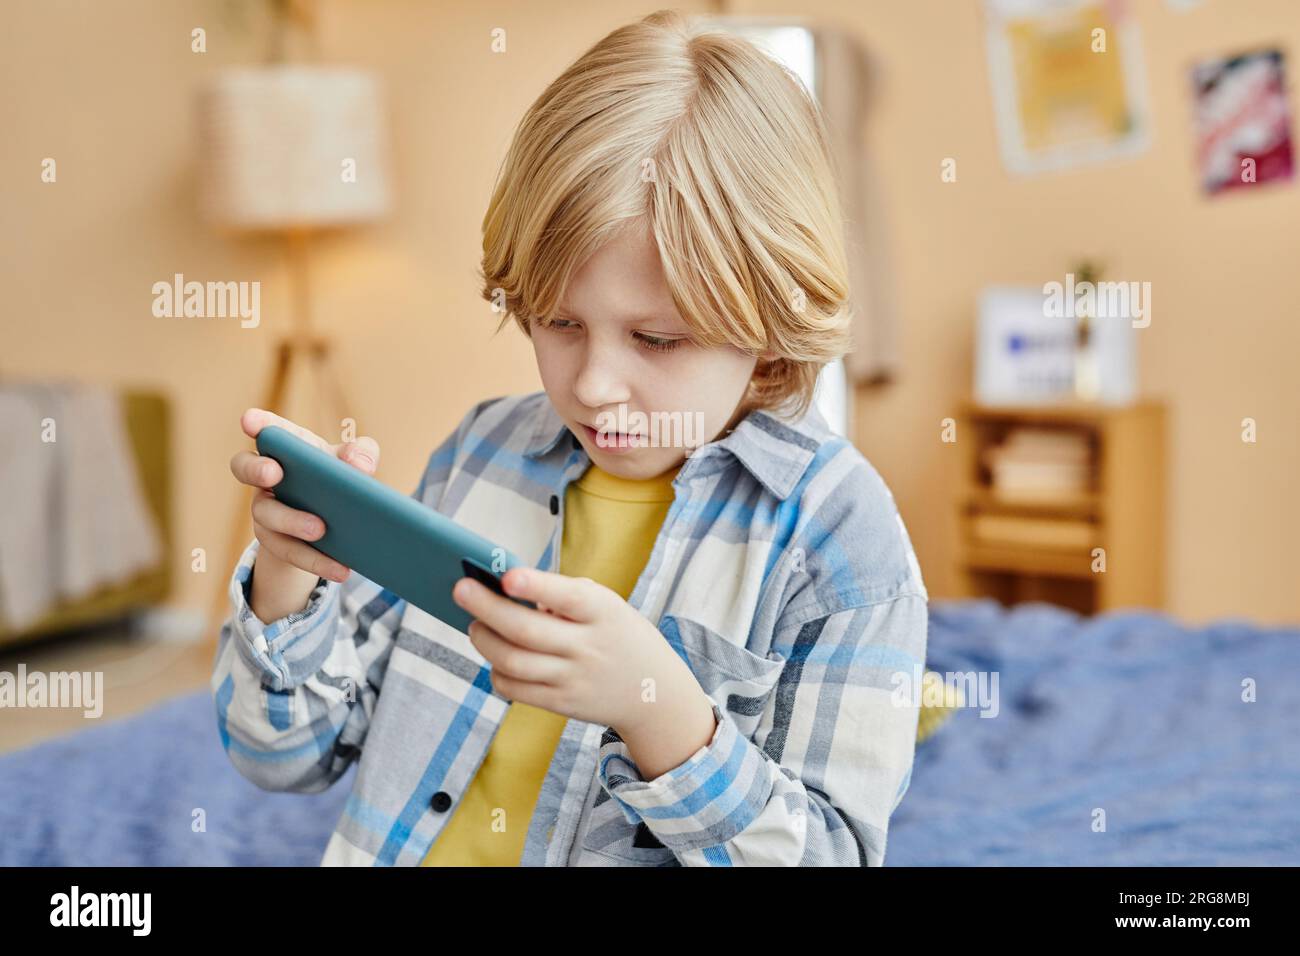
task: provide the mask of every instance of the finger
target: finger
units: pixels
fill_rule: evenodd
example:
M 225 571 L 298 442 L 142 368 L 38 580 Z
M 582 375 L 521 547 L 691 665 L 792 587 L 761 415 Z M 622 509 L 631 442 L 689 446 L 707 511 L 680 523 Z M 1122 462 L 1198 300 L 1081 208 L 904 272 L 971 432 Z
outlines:
M 255 522 L 254 527 L 255 535 L 263 547 L 276 557 L 287 563 L 321 577 L 340 582 L 345 581 L 350 570 L 299 539 L 268 529 Z
M 354 441 L 339 445 L 338 457 L 342 460 L 369 474 L 374 474 L 377 470 L 380 454 L 378 443 L 372 438 L 364 436 Z
M 322 519 L 311 513 L 292 508 L 271 496 L 269 492 L 262 490 L 254 498 L 251 511 L 254 520 L 270 530 L 308 541 L 317 540 L 325 533 L 325 526 Z
M 508 595 L 543 604 L 553 612 L 574 621 L 590 621 L 595 619 L 604 589 L 589 578 L 577 578 L 555 573 L 520 567 L 510 569 L 502 578 L 503 587 Z
M 496 670 L 492 669 L 490 673 L 491 684 L 494 692 L 512 702 L 524 703 L 537 708 L 565 716 L 575 716 L 567 707 L 565 693 L 560 687 L 518 680 Z
M 472 578 L 461 578 L 453 588 L 453 598 L 458 605 L 502 635 L 508 635 L 509 640 L 530 650 L 566 657 L 572 650 L 555 617 L 522 605 L 493 591 Z
M 312 432 L 272 412 L 258 408 L 248 408 L 241 417 L 241 427 L 250 438 L 256 438 L 261 429 L 270 425 L 276 425 L 317 447 L 331 452 L 330 444 Z
M 554 655 L 539 653 L 520 646 L 511 642 L 480 620 L 471 621 L 469 632 L 472 643 L 491 664 L 494 672 L 500 672 L 513 679 L 525 682 L 551 685 L 559 681 L 564 674 L 564 661 Z
M 282 467 L 273 459 L 246 450 L 237 453 L 231 460 L 230 466 L 232 474 L 241 482 L 262 489 L 273 488 L 283 477 Z
M 526 681 L 493 666 L 489 673 L 493 691 L 509 700 L 523 703 L 556 713 L 572 715 L 568 701 L 568 692 L 563 686 Z

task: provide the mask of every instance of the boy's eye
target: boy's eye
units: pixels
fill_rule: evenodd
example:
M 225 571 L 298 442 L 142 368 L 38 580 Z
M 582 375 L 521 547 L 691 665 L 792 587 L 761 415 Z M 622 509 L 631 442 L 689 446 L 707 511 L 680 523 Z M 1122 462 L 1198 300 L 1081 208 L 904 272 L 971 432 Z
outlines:
M 643 347 L 651 351 L 664 352 L 671 351 L 681 345 L 685 338 L 666 338 L 652 335 L 642 332 L 633 333 Z M 575 321 L 556 317 L 545 323 L 546 327 L 558 330 L 567 331 L 577 326 Z
M 644 333 L 635 333 L 645 348 L 655 351 L 670 351 L 676 348 L 682 343 L 683 339 L 679 338 L 675 339 L 670 339 L 653 336 L 648 335 Z

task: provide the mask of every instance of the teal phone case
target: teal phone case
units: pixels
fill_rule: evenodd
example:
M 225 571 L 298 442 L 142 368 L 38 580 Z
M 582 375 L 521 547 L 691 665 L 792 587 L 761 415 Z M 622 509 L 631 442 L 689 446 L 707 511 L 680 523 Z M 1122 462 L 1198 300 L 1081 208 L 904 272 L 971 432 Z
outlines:
M 465 634 L 473 618 L 452 600 L 452 587 L 463 576 L 473 577 L 498 593 L 503 593 L 499 577 L 512 567 L 527 565 L 516 556 L 411 497 L 404 495 L 278 426 L 264 426 L 255 440 L 260 454 L 276 460 L 283 469 L 283 479 L 271 489 L 277 499 L 294 508 L 318 515 L 327 527 L 324 536 L 308 544 Z M 532 602 L 511 598 L 524 606 L 535 607 Z

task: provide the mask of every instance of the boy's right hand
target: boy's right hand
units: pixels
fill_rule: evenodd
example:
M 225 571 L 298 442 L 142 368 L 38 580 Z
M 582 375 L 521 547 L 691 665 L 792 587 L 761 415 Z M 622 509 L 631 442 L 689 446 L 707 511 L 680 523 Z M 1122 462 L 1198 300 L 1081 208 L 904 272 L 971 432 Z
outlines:
M 282 585 L 298 591 L 308 579 L 287 569 L 293 567 L 310 575 L 309 594 L 318 576 L 341 582 L 347 579 L 349 569 L 307 543 L 319 539 L 325 532 L 324 521 L 317 516 L 290 507 L 274 498 L 273 489 L 283 478 L 281 466 L 274 459 L 246 450 L 235 453 L 230 462 L 231 473 L 241 482 L 255 488 L 251 510 L 255 535 L 260 544 L 256 582 L 275 578 L 275 591 Z M 249 408 L 241 415 L 241 428 L 253 440 L 264 426 L 277 425 L 315 446 L 368 474 L 375 474 L 380 454 L 378 443 L 370 437 L 361 437 L 352 442 L 332 444 L 299 425 L 263 409 Z M 300 588 L 293 588 L 289 581 L 296 577 Z

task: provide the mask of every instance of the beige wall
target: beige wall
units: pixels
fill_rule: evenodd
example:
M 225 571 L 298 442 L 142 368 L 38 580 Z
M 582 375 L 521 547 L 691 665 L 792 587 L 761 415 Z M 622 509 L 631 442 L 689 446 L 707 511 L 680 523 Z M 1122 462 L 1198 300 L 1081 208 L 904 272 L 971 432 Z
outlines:
M 1130 2 L 1140 25 L 1153 117 L 1152 148 L 1131 162 L 1018 180 L 1002 168 L 994 126 L 979 8 L 973 0 L 922 0 L 910 3 L 844 4 L 838 11 L 877 56 L 880 86 L 870 140 L 886 190 L 903 328 L 903 379 L 897 387 L 859 399 L 859 442 L 892 484 L 934 593 L 948 593 L 953 584 L 958 447 L 939 442 L 939 424 L 970 391 L 974 298 L 984 284 L 1058 281 L 1082 253 L 1106 261 L 1111 278 L 1152 282 L 1153 321 L 1138 337 L 1140 380 L 1144 391 L 1170 403 L 1167 597 L 1171 611 L 1195 621 L 1230 614 L 1271 621 L 1300 619 L 1300 509 L 1294 493 L 1300 468 L 1300 390 L 1294 374 L 1300 346 L 1300 289 L 1295 282 L 1300 253 L 1300 189 L 1293 183 L 1211 201 L 1201 198 L 1194 165 L 1188 68 L 1198 58 L 1275 43 L 1285 51 L 1292 81 L 1300 67 L 1300 5 L 1288 0 L 1211 0 L 1185 14 L 1154 0 Z M 958 183 L 940 183 L 939 162 L 950 155 L 958 160 Z M 1243 444 L 1240 423 L 1245 416 L 1259 421 L 1259 443 Z
M 1289 0 L 1212 0 L 1182 15 L 1153 0 L 1137 2 L 1155 117 L 1153 149 L 1127 164 L 1016 181 L 1003 172 L 997 151 L 976 0 L 836 3 L 805 0 L 800 12 L 836 18 L 870 45 L 880 77 L 869 141 L 882 177 L 903 328 L 904 376 L 895 387 L 859 396 L 860 444 L 894 488 L 936 598 L 953 588 L 955 449 L 939 442 L 939 423 L 968 392 L 974 297 L 987 282 L 1042 282 L 1061 275 L 1082 252 L 1106 259 L 1114 276 L 1153 283 L 1154 324 L 1140 335 L 1142 381 L 1173 408 L 1169 607 L 1187 619 L 1239 615 L 1267 621 L 1300 619 L 1295 552 L 1300 516 L 1291 494 L 1297 469 L 1297 388 L 1290 373 L 1300 341 L 1293 263 L 1300 245 L 1300 194 L 1293 185 L 1207 203 L 1194 182 L 1186 69 L 1191 58 L 1276 41 L 1297 70 L 1300 8 Z M 176 399 L 178 604 L 206 606 L 225 570 L 190 574 L 188 551 L 201 546 L 220 562 L 236 492 L 226 462 L 241 442 L 238 412 L 259 401 L 275 338 L 290 327 L 284 269 L 271 243 L 215 236 L 197 220 L 193 163 L 192 93 L 206 73 L 262 57 L 261 23 L 237 31 L 218 1 L 79 3 L 21 0 L 6 5 L 9 27 L 0 38 L 5 208 L 0 265 L 7 297 L 0 372 L 14 377 L 71 376 L 108 383 L 157 385 Z M 327 58 L 374 68 L 387 83 L 392 111 L 398 210 L 389 222 L 321 243 L 314 263 L 319 326 L 337 338 L 354 418 L 385 447 L 381 477 L 404 490 L 413 486 L 430 450 L 479 397 L 539 388 L 529 347 L 511 328 L 493 338 L 494 318 L 475 292 L 479 224 L 497 166 L 520 114 L 550 78 L 600 34 L 656 7 L 636 2 L 496 3 L 341 2 L 325 2 L 321 44 Z M 235 320 L 158 319 L 151 316 L 151 285 L 178 272 L 194 280 L 261 280 L 262 325 L 245 331 Z M 1259 420 L 1259 444 L 1242 445 L 1238 422 L 1248 415 Z M 208 29 L 208 54 L 191 54 L 188 35 L 195 25 Z M 508 54 L 489 53 L 489 30 L 507 28 Z M 939 161 L 958 159 L 958 183 L 940 184 Z M 59 183 L 40 183 L 40 160 L 57 158 Z M 777 4 L 737 4 L 742 12 L 781 11 Z

